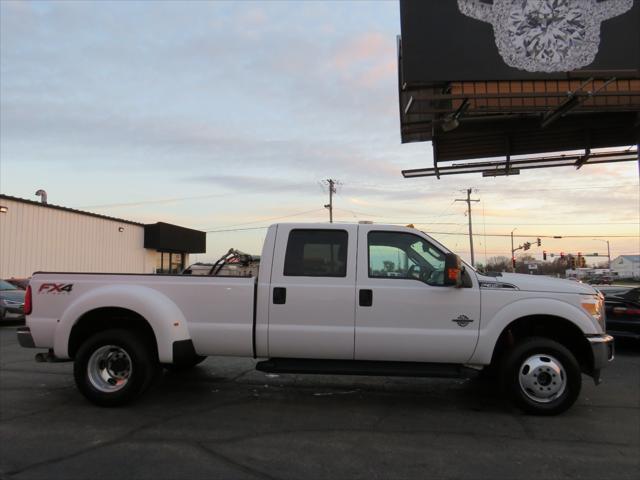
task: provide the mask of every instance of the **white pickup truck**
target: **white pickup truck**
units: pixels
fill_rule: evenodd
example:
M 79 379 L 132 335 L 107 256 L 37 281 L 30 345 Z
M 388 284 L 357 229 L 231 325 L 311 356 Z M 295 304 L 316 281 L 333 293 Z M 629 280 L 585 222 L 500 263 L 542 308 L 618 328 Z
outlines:
M 545 277 L 514 274 L 482 275 L 426 234 L 412 228 L 371 224 L 276 224 L 268 228 L 257 278 L 122 274 L 36 273 L 31 280 L 25 306 L 27 324 L 17 332 L 21 346 L 50 349 L 36 356 L 41 360 L 73 360 L 77 388 L 91 401 L 102 406 L 122 405 L 144 392 L 161 365 L 177 368 L 193 367 L 207 356 L 243 356 L 261 359 L 255 368 L 267 372 L 418 376 L 460 376 L 490 367 L 497 372 L 507 393 L 520 408 L 535 414 L 556 414 L 573 405 L 581 388 L 581 372 L 591 376 L 599 384 L 600 372 L 613 358 L 613 338 L 604 333 L 603 297 L 588 285 Z

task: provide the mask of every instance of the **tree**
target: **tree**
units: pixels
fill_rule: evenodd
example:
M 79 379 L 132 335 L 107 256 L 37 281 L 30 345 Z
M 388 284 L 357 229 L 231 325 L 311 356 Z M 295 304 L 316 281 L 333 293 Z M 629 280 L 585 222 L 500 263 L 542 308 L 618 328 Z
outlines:
M 511 267 L 511 259 L 505 256 L 498 256 L 494 257 L 490 257 L 487 261 L 486 268 L 485 266 L 485 271 L 490 272 L 501 272 L 510 271 Z

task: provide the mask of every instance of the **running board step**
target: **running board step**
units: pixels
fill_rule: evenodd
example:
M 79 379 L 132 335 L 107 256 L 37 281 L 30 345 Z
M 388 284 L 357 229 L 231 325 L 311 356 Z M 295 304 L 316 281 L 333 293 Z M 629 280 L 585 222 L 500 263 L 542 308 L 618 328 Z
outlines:
M 352 375 L 389 376 L 422 377 L 469 378 L 478 376 L 478 370 L 456 364 L 397 362 L 374 361 L 340 360 L 323 360 L 303 359 L 274 358 L 256 363 L 256 370 L 268 373 L 328 374 Z

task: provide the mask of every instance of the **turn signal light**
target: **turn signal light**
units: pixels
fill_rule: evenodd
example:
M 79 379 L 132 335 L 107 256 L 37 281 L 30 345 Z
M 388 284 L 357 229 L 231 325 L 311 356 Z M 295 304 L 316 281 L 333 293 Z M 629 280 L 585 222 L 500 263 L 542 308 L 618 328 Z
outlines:
M 30 284 L 29 286 L 28 284 L 27 289 L 25 294 L 24 309 L 24 314 L 26 315 L 30 315 L 32 311 L 32 292 Z
M 590 302 L 586 303 L 581 303 L 582 308 L 590 314 L 594 316 L 596 316 L 600 314 L 599 304 L 597 303 L 593 303 Z
M 457 280 L 460 270 L 455 268 L 449 268 L 447 272 L 448 279 L 453 281 Z

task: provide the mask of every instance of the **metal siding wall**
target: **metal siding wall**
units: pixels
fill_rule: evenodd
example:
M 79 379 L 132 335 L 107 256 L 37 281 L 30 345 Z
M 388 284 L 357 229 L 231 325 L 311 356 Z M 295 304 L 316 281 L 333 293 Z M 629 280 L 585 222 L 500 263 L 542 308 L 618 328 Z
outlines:
M 140 226 L 8 200 L 2 200 L 2 205 L 7 206 L 8 212 L 0 214 L 0 278 L 29 276 L 35 271 L 66 271 L 89 272 L 139 273 L 152 273 L 155 265 L 155 252 L 143 249 L 144 228 Z M 118 231 L 119 227 L 125 228 L 123 232 Z

